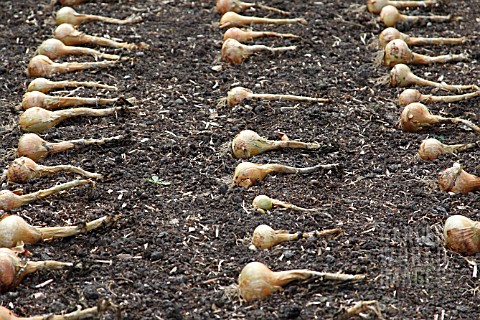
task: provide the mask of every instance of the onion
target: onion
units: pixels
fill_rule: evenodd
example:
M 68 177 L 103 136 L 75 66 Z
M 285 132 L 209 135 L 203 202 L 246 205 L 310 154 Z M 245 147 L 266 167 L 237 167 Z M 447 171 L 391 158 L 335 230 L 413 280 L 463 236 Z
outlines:
M 375 14 L 379 14 L 384 7 L 388 5 L 389 5 L 393 6 L 397 8 L 420 7 L 424 7 L 428 5 L 436 4 L 438 2 L 435 0 L 413 1 L 400 1 L 378 0 L 368 0 L 367 3 L 367 7 L 368 11 Z
M 299 168 L 278 164 L 256 164 L 249 162 L 243 162 L 238 164 L 234 172 L 233 180 L 236 185 L 248 188 L 255 184 L 255 182 L 264 180 L 266 176 L 272 173 L 280 173 L 303 174 L 307 174 L 323 169 L 328 170 L 333 169 L 338 167 L 338 164 L 331 164 L 323 165 L 319 164 L 313 167 Z
M 0 293 L 2 293 L 16 288 L 26 276 L 39 270 L 58 270 L 73 266 L 73 263 L 68 263 L 49 260 L 43 261 L 24 261 L 19 258 L 18 255 L 24 252 L 23 247 L 16 247 L 12 249 L 6 248 L 0 248 Z
M 435 115 L 431 114 L 427 107 L 421 103 L 411 103 L 405 107 L 400 117 L 399 122 L 401 126 L 405 131 L 412 132 L 418 132 L 434 124 L 443 122 L 462 123 L 476 132 L 480 134 L 480 127 L 477 126 L 470 121 L 464 119 L 458 118 L 448 118 Z
M 480 146 L 476 143 L 460 144 L 450 145 L 444 144 L 438 140 L 433 138 L 429 138 L 422 141 L 418 151 L 418 154 L 422 160 L 433 160 L 437 159 L 440 155 L 448 153 L 454 153 L 460 151 L 462 151 Z
M 313 143 L 307 143 L 299 141 L 289 140 L 283 133 L 279 133 L 282 138 L 282 141 L 277 141 L 269 140 L 259 135 L 255 132 L 251 130 L 243 130 L 235 136 L 231 144 L 232 152 L 234 157 L 246 159 L 270 150 L 275 150 L 287 148 L 300 149 L 307 149 L 312 150 L 319 149 L 320 145 Z
M 55 320 L 77 320 L 95 317 L 100 313 L 99 307 L 93 307 L 82 310 L 78 310 L 73 312 L 61 315 L 54 315 L 50 314 L 38 316 L 24 317 L 20 317 L 16 316 L 13 312 L 5 307 L 0 306 L 0 319 L 5 320 L 44 320 L 48 319 Z
M 221 14 L 229 12 L 233 12 L 240 13 L 245 11 L 251 8 L 256 8 L 268 11 L 279 13 L 285 15 L 289 15 L 289 13 L 285 11 L 275 8 L 255 3 L 251 3 L 243 2 L 239 0 L 216 0 L 216 11 Z
M 461 215 L 453 215 L 446 220 L 443 231 L 445 240 L 445 245 L 452 250 L 463 255 L 474 255 L 480 252 L 480 227 L 479 223 Z
M 470 174 L 464 171 L 459 163 L 454 163 L 453 166 L 439 173 L 439 186 L 442 191 L 457 193 L 467 194 L 467 193 L 480 190 L 480 177 Z
M 65 165 L 47 166 L 39 165 L 29 158 L 25 157 L 21 157 L 14 160 L 9 166 L 7 170 L 6 175 L 8 181 L 15 183 L 22 184 L 27 182 L 33 179 L 52 175 L 58 172 L 67 172 L 81 175 L 90 178 L 98 179 L 102 178 L 102 175 L 86 171 L 78 167 L 70 165 Z
M 89 55 L 93 56 L 97 58 L 102 58 L 116 60 L 120 59 L 120 56 L 117 55 L 105 54 L 99 51 L 93 49 L 80 47 L 68 46 L 61 41 L 57 39 L 48 39 L 43 42 L 39 47 L 36 52 L 37 54 L 47 56 L 49 59 L 54 60 L 58 58 L 63 56 L 74 55 Z
M 407 16 L 399 13 L 396 7 L 391 5 L 387 5 L 381 9 L 380 15 L 380 19 L 387 27 L 391 27 L 395 26 L 399 22 L 405 22 L 414 23 L 422 21 L 444 22 L 449 21 L 452 19 L 451 15 L 445 16 L 430 15 L 428 16 Z
M 271 101 L 293 101 L 300 102 L 298 101 L 309 102 L 328 102 L 330 99 L 299 96 L 295 95 L 273 94 L 257 94 L 252 92 L 252 90 L 242 87 L 235 87 L 227 92 L 227 97 L 219 100 L 218 106 L 221 107 L 226 103 L 230 106 L 235 106 L 241 103 L 246 99 L 257 99 Z
M 81 116 L 94 116 L 99 117 L 110 116 L 121 110 L 127 110 L 132 109 L 135 107 L 130 108 L 120 107 L 114 107 L 102 109 L 84 108 L 76 108 L 52 111 L 37 107 L 32 107 L 22 113 L 19 119 L 19 123 L 20 127 L 23 132 L 33 132 L 35 133 L 47 130 L 55 126 L 61 122 L 69 118 Z
M 343 232 L 343 230 L 338 228 L 321 231 L 317 231 L 309 233 L 300 233 L 291 234 L 285 230 L 273 230 L 270 226 L 266 225 L 258 225 L 253 233 L 252 243 L 255 248 L 264 249 L 270 249 L 280 243 L 293 240 L 296 240 L 300 238 L 308 238 L 314 236 L 326 236 Z
M 52 75 L 58 73 L 64 73 L 88 69 L 91 68 L 96 68 L 109 67 L 114 65 L 118 63 L 118 60 L 112 61 L 86 62 L 80 63 L 74 62 L 56 63 L 51 60 L 46 56 L 42 55 L 37 55 L 31 59 L 28 65 L 27 75 L 30 77 L 44 77 Z
M 428 56 L 415 53 L 410 50 L 407 44 L 402 39 L 396 39 L 391 41 L 385 46 L 384 53 L 384 57 L 383 64 L 386 66 L 393 66 L 397 64 L 422 64 L 441 63 L 462 61 L 467 60 L 467 57 L 462 54 L 454 54 L 444 55 L 433 57 Z
M 267 225 L 258 225 L 253 233 L 252 243 L 256 248 L 263 249 L 270 249 L 276 245 L 282 242 L 294 240 L 298 239 L 302 234 L 291 234 L 287 232 L 289 231 L 283 230 L 275 230 Z
M 41 241 L 45 241 L 54 239 L 74 236 L 97 229 L 111 222 L 111 217 L 107 216 L 76 226 L 56 227 L 35 227 L 27 223 L 22 217 L 15 215 L 6 215 L 0 219 L 0 247 L 4 247 L 8 248 L 15 247 L 20 242 L 28 244 L 33 244 Z
M 263 45 L 245 45 L 233 39 L 228 39 L 223 43 L 221 52 L 223 60 L 230 63 L 235 64 L 242 64 L 245 60 L 256 52 L 267 51 L 274 53 L 282 52 L 292 50 L 296 50 L 297 46 L 279 47 L 275 48 Z
M 33 107 L 38 107 L 49 110 L 55 110 L 61 108 L 83 105 L 103 105 L 114 104 L 118 102 L 118 99 L 91 98 L 73 97 L 66 97 L 50 96 L 38 91 L 32 91 L 24 94 L 22 101 L 22 108 L 26 110 Z
M 296 24 L 296 23 L 304 25 L 308 24 L 304 18 L 282 19 L 274 19 L 257 17 L 247 16 L 243 16 L 238 14 L 234 12 L 226 12 L 221 18 L 219 27 L 221 28 L 242 27 L 251 25 L 256 24 L 274 24 L 278 25 L 287 24 Z
M 455 44 L 459 44 L 464 43 L 466 39 L 465 37 L 455 38 L 433 38 L 415 37 L 411 37 L 403 33 L 392 27 L 388 27 L 381 32 L 379 36 L 379 43 L 383 49 L 391 41 L 396 39 L 400 39 L 406 42 L 410 46 L 433 45 Z
M 130 17 L 126 19 L 118 19 L 107 17 L 95 15 L 82 14 L 78 13 L 71 7 L 66 6 L 59 9 L 56 13 L 56 24 L 59 25 L 65 23 L 73 25 L 78 25 L 84 23 L 84 22 L 97 21 L 114 24 L 132 24 L 137 23 L 142 21 L 142 18 L 138 16 Z
M 69 80 L 63 81 L 51 81 L 45 78 L 39 77 L 31 81 L 27 88 L 27 92 L 38 91 L 43 93 L 47 93 L 55 89 L 63 89 L 69 87 L 78 87 L 82 86 L 85 87 L 100 88 L 112 90 L 118 90 L 117 86 L 111 86 L 98 83 L 94 82 L 89 82 L 67 81 Z
M 300 37 L 292 34 L 279 33 L 275 32 L 264 31 L 260 31 L 244 30 L 234 27 L 227 30 L 224 34 L 223 40 L 234 39 L 241 43 L 244 42 L 250 41 L 256 38 L 265 37 L 272 37 L 293 38 L 298 38 Z
M 239 276 L 238 281 L 241 296 L 247 301 L 258 299 L 263 299 L 269 296 L 273 293 L 280 290 L 284 286 L 293 281 L 298 280 L 305 280 L 316 277 L 324 281 L 358 281 L 364 279 L 365 275 L 353 275 L 338 273 L 326 273 L 302 269 L 275 272 L 271 271 L 265 264 L 258 262 L 251 262 L 244 266 Z
M 66 190 L 83 185 L 89 184 L 93 185 L 93 182 L 89 180 L 75 180 L 70 182 L 64 183 L 47 189 L 43 189 L 33 193 L 27 194 L 22 194 L 21 189 L 20 191 L 0 190 L 0 210 L 7 211 L 17 208 L 30 203 L 34 201 L 39 200 L 60 192 Z
M 98 139 L 82 139 L 65 141 L 54 143 L 48 142 L 44 140 L 35 133 L 26 133 L 19 138 L 18 145 L 16 150 L 17 156 L 22 157 L 22 156 L 27 157 L 37 162 L 44 159 L 48 155 L 65 151 L 75 149 L 94 144 L 98 145 L 102 145 L 109 142 L 123 139 L 125 137 L 121 135 L 108 138 Z
M 396 64 L 390 72 L 390 83 L 392 87 L 406 87 L 414 84 L 424 86 L 429 86 L 447 90 L 449 91 L 470 90 L 468 89 L 480 90 L 476 85 L 448 85 L 443 83 L 439 83 L 427 80 L 419 77 L 412 73 L 410 69 L 407 65 L 403 64 Z
M 290 209 L 295 211 L 312 212 L 318 211 L 315 209 L 308 209 L 296 206 L 290 203 L 271 198 L 265 195 L 258 195 L 253 199 L 252 205 L 256 211 L 262 214 L 266 214 L 266 211 L 270 210 L 274 207 L 282 207 L 286 209 Z
M 405 106 L 409 104 L 414 102 L 431 103 L 443 102 L 444 103 L 449 103 L 467 100 L 475 97 L 480 96 L 480 91 L 477 91 L 460 95 L 443 96 L 425 95 L 421 94 L 418 90 L 412 89 L 405 89 L 399 96 L 398 100 L 401 105 Z
M 106 47 L 123 48 L 129 50 L 141 49 L 145 49 L 149 48 L 149 45 L 145 43 L 136 44 L 121 42 L 114 41 L 107 38 L 92 36 L 79 31 L 72 25 L 67 23 L 65 23 L 56 27 L 54 33 L 54 37 L 62 42 L 67 45 L 84 45 L 86 44 L 91 45 L 108 46 Z

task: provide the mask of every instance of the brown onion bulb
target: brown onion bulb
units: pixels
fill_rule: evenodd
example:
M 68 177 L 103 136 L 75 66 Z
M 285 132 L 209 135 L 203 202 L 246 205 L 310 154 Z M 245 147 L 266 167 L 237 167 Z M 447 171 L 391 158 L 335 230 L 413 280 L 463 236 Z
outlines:
M 236 40 L 241 43 L 253 40 L 254 39 L 264 37 L 271 37 L 294 38 L 298 38 L 300 37 L 292 34 L 278 33 L 277 32 L 261 31 L 243 30 L 236 27 L 230 28 L 224 33 L 223 39 L 224 41 L 231 38 Z
M 79 31 L 72 25 L 67 23 L 63 23 L 56 28 L 54 32 L 54 37 L 60 40 L 67 45 L 84 45 L 86 44 L 104 46 L 118 48 L 123 48 L 129 50 L 141 49 L 145 49 L 149 48 L 149 45 L 145 43 L 135 44 L 122 42 L 118 42 L 107 38 L 88 35 L 84 33 Z
M 450 16 L 439 16 L 435 15 L 423 16 L 407 16 L 400 13 L 397 8 L 391 5 L 387 5 L 381 9 L 380 14 L 380 20 L 388 27 L 394 27 L 397 23 L 402 22 L 406 22 L 415 23 L 421 21 L 446 22 L 453 18 Z
M 260 249 L 270 249 L 276 245 L 282 242 L 288 241 L 295 240 L 299 238 L 299 234 L 291 234 L 287 232 L 289 231 L 283 230 L 273 230 L 270 226 L 266 225 L 259 225 L 254 229 L 252 240 L 252 244 L 256 247 Z
M 270 11 L 286 15 L 290 14 L 285 11 L 275 8 L 255 3 L 249 3 L 238 0 L 216 0 L 216 9 L 217 13 L 223 14 L 229 12 L 233 12 L 240 13 L 245 11 L 251 8 L 258 8 L 263 10 Z
M 388 5 L 391 5 L 396 7 L 397 8 L 420 7 L 423 7 L 429 5 L 431 5 L 437 3 L 436 0 L 413 1 L 401 1 L 379 0 L 368 0 L 367 3 L 367 7 L 368 11 L 375 14 L 379 14 L 384 7 Z
M 255 184 L 258 181 L 262 181 L 268 175 L 272 173 L 283 173 L 304 174 L 308 174 L 322 169 L 331 170 L 339 166 L 336 164 L 318 165 L 311 167 L 299 168 L 277 164 L 256 164 L 249 162 L 243 162 L 238 164 L 236 168 L 234 173 L 233 180 L 236 185 L 248 188 Z
M 86 62 L 82 63 L 72 62 L 56 63 L 51 60 L 46 56 L 41 55 L 37 55 L 30 60 L 28 66 L 27 75 L 30 77 L 46 77 L 54 74 L 61 73 L 65 73 L 83 70 L 93 68 L 103 68 L 112 66 L 118 63 L 118 60 L 112 61 Z
M 98 139 L 82 139 L 65 141 L 54 143 L 48 142 L 44 140 L 35 133 L 27 133 L 22 135 L 19 139 L 16 153 L 18 157 L 27 157 L 37 162 L 42 160 L 48 155 L 61 152 L 79 148 L 89 145 L 102 145 L 109 142 L 123 139 L 125 137 L 120 135 L 108 138 Z
M 40 241 L 68 237 L 91 231 L 111 222 L 111 217 L 106 216 L 89 222 L 83 225 L 76 226 L 56 227 L 42 227 L 44 228 L 35 227 L 27 223 L 22 217 L 15 215 L 6 215 L 0 219 L 0 247 L 4 247 L 9 248 L 14 247 L 19 243 L 33 244 Z
M 439 173 L 438 182 L 439 180 L 439 186 L 442 191 L 457 193 L 467 194 L 467 193 L 480 190 L 480 177 L 468 173 L 464 171 L 459 163 L 454 163 L 453 166 Z
M 382 49 L 391 41 L 396 39 L 400 39 L 406 42 L 410 46 L 433 45 L 456 44 L 460 44 L 466 41 L 466 37 L 454 38 L 439 38 L 411 37 L 408 35 L 403 33 L 392 27 L 388 27 L 381 32 L 379 36 L 379 43 Z
M 137 23 L 142 21 L 142 18 L 138 16 L 125 19 L 118 19 L 107 17 L 95 15 L 81 14 L 77 12 L 71 7 L 66 6 L 59 9 L 56 13 L 56 24 L 59 25 L 65 23 L 73 25 L 78 25 L 84 23 L 84 22 L 97 21 L 114 24 L 132 24 Z
M 440 155 L 448 153 L 454 153 L 460 151 L 466 150 L 471 148 L 478 147 L 477 143 L 462 144 L 450 145 L 444 144 L 438 140 L 433 138 L 429 138 L 422 141 L 418 151 L 418 154 L 422 160 L 432 160 L 437 159 Z
M 290 203 L 271 198 L 265 195 L 257 195 L 252 202 L 252 205 L 258 213 L 265 214 L 267 210 L 271 210 L 274 207 L 281 207 L 286 209 L 290 209 L 295 211 L 312 212 L 316 212 L 318 209 L 310 209 L 299 207 Z
M 120 59 L 121 57 L 117 55 L 105 54 L 99 51 L 93 49 L 80 47 L 68 46 L 61 41 L 57 39 L 52 38 L 44 41 L 39 47 L 36 52 L 37 54 L 47 56 L 49 59 L 54 60 L 60 57 L 72 55 L 90 55 L 98 58 L 102 58 L 116 60 Z
M 68 263 L 48 260 L 44 261 L 24 261 L 17 256 L 24 251 L 22 247 L 17 247 L 12 249 L 4 248 L 0 248 L 0 293 L 2 293 L 16 288 L 26 276 L 38 270 L 58 270 L 73 266 L 73 263 Z
M 43 189 L 32 193 L 26 194 L 22 194 L 22 191 L 14 190 L 16 191 L 4 190 L 0 190 L 0 210 L 7 211 L 17 208 L 30 203 L 47 197 L 51 195 L 56 194 L 62 191 L 68 190 L 72 188 L 77 187 L 88 184 L 93 185 L 94 183 L 89 180 L 76 180 L 57 185 L 53 187 L 47 189 Z
M 263 45 L 245 45 L 241 43 L 234 39 L 230 38 L 225 41 L 222 46 L 221 54 L 223 60 L 229 63 L 236 64 L 241 64 L 248 58 L 255 53 L 263 51 L 267 51 L 273 53 L 283 52 L 292 50 L 296 50 L 297 46 L 282 47 L 278 47 L 274 48 Z
M 58 172 L 67 172 L 82 175 L 88 178 L 93 178 L 95 179 L 102 178 L 102 175 L 95 173 L 89 172 L 77 167 L 70 165 L 65 165 L 47 166 L 39 165 L 29 158 L 25 157 L 21 157 L 14 160 L 8 167 L 6 175 L 7 178 L 10 182 L 22 184 L 34 179 L 47 176 L 52 175 Z
M 411 103 L 417 102 L 428 103 L 435 103 L 439 102 L 446 103 L 450 103 L 467 100 L 473 98 L 480 96 L 480 91 L 477 91 L 469 93 L 458 95 L 443 96 L 425 95 L 421 94 L 418 90 L 414 89 L 405 89 L 399 96 L 398 100 L 401 105 L 405 106 Z
M 445 245 L 450 249 L 463 255 L 474 255 L 480 252 L 480 227 L 479 223 L 461 215 L 455 215 L 448 218 L 445 222 L 443 231 L 445 240 Z
M 47 93 L 55 89 L 63 89 L 69 87 L 78 87 L 82 86 L 85 87 L 100 88 L 112 90 L 118 90 L 117 86 L 111 86 L 89 81 L 84 82 L 72 81 L 51 81 L 45 78 L 39 77 L 31 81 L 27 88 L 27 92 L 38 91 L 43 93 Z
M 64 97 L 54 96 L 48 95 L 38 91 L 32 91 L 24 94 L 22 101 L 22 108 L 26 110 L 33 107 L 38 107 L 43 108 L 49 110 L 55 110 L 61 108 L 84 105 L 106 105 L 118 103 L 118 99 L 93 98 L 73 97 Z
M 365 275 L 353 275 L 337 273 L 327 273 L 319 272 L 303 269 L 273 272 L 265 264 L 258 262 L 251 262 L 244 266 L 238 278 L 238 283 L 241 296 L 247 301 L 258 299 L 263 299 L 282 289 L 282 287 L 295 280 L 306 280 L 313 277 L 318 277 L 322 280 L 345 281 L 358 281 L 364 279 Z
M 319 149 L 320 145 L 313 143 L 308 143 L 286 139 L 283 139 L 283 133 L 282 136 L 282 141 L 277 141 L 269 140 L 259 135 L 255 132 L 251 130 L 243 130 L 235 136 L 231 144 L 232 155 L 236 158 L 241 158 L 246 159 L 268 151 L 288 148 L 297 149 L 307 149 L 312 150 Z
M 308 24 L 304 18 L 284 19 L 275 19 L 247 16 L 240 15 L 234 12 L 230 11 L 223 14 L 221 19 L 219 27 L 222 28 L 240 27 L 249 26 L 255 24 L 272 24 L 276 25 L 291 24 L 300 24 L 304 25 Z

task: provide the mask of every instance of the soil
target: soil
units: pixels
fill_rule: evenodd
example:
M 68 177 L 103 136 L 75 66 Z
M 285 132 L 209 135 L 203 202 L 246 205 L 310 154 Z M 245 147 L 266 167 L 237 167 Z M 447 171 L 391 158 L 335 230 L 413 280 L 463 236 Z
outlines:
M 119 49 L 101 49 L 135 58 L 113 68 L 56 75 L 53 79 L 90 80 L 119 86 L 118 92 L 80 88 L 69 95 L 135 98 L 138 109 L 103 118 L 72 118 L 39 135 L 48 141 L 127 135 L 122 141 L 60 153 L 47 158 L 42 165 L 70 164 L 105 175 L 94 187 L 81 187 L 8 212 L 20 215 L 36 226 L 76 225 L 106 215 L 115 215 L 116 223 L 94 232 L 62 240 L 25 246 L 32 253 L 31 260 L 49 259 L 75 262 L 75 267 L 67 271 L 39 271 L 27 277 L 15 290 L 0 295 L 0 303 L 22 316 L 66 312 L 90 306 L 105 298 L 121 308 L 121 319 L 330 319 L 342 307 L 352 307 L 357 301 L 378 300 L 385 319 L 476 319 L 480 317 L 475 257 L 465 258 L 444 248 L 441 232 L 445 218 L 458 213 L 478 220 L 480 209 L 478 193 L 455 195 L 438 190 L 437 173 L 459 161 L 469 173 L 480 175 L 480 149 L 444 156 L 428 163 L 415 157 L 420 141 L 434 136 L 449 144 L 478 141 L 478 135 L 465 127 L 452 124 L 437 125 L 418 134 L 403 132 L 396 124 L 402 109 L 395 100 L 401 90 L 374 82 L 391 69 L 373 64 L 376 49 L 369 45 L 384 27 L 354 1 L 268 1 L 269 5 L 290 11 L 294 17 L 306 17 L 309 25 L 259 26 L 254 29 L 299 34 L 303 39 L 266 38 L 254 42 L 271 46 L 298 45 L 297 51 L 274 55 L 267 53 L 256 54 L 242 64 L 233 66 L 220 61 L 222 35 L 213 1 L 94 1 L 75 7 L 79 12 L 126 18 L 133 13 L 143 16 L 143 23 L 120 26 L 89 22 L 78 27 L 86 33 L 131 42 L 146 42 L 152 49 L 130 52 Z M 52 11 L 44 7 L 49 1 L 24 0 L 0 2 L 0 102 L 1 156 L 3 168 L 16 157 L 12 151 L 22 133 L 17 126 L 19 105 L 29 81 L 24 70 L 39 44 L 53 34 Z M 428 66 L 410 66 L 414 73 L 427 79 L 455 84 L 480 84 L 479 0 L 437 4 L 430 8 L 411 9 L 408 14 L 432 14 L 463 16 L 463 20 L 447 23 L 400 24 L 398 30 L 417 36 L 469 37 L 463 46 L 412 47 L 415 52 L 430 55 L 461 53 L 469 55 L 470 61 Z M 280 130 L 293 139 L 321 144 L 320 151 L 283 150 L 265 153 L 248 160 L 257 163 L 278 163 L 301 167 L 338 162 L 342 168 L 305 175 L 273 175 L 249 189 L 233 186 L 231 176 L 239 160 L 230 157 L 226 146 L 241 129 L 251 129 L 272 140 Z M 365 281 L 341 285 L 314 280 L 290 283 L 283 290 L 262 301 L 244 302 L 229 293 L 245 263 L 259 260 L 276 271 L 296 268 L 367 275 Z M 312 238 L 284 243 L 264 252 L 249 250 L 251 233 L 259 223 L 293 232 L 341 228 L 346 232 L 338 238 Z M 241 85 L 259 93 L 283 93 L 330 98 L 330 103 L 271 102 L 252 100 L 235 107 L 217 108 L 217 102 L 231 87 Z M 457 103 L 428 105 L 433 114 L 462 117 L 480 123 L 479 99 Z M 274 209 L 264 215 L 254 212 L 250 201 L 260 193 L 307 208 L 318 208 L 318 212 L 308 213 Z M 74 178 L 61 174 L 23 184 L 24 192 L 33 192 Z M 444 95 L 449 93 L 422 87 L 422 93 Z M 93 61 L 87 57 L 69 57 L 58 61 Z M 245 14 L 261 16 L 266 12 L 257 10 Z M 115 314 L 108 311 L 102 318 L 113 319 Z M 3 184 L 2 188 L 15 189 L 19 186 Z

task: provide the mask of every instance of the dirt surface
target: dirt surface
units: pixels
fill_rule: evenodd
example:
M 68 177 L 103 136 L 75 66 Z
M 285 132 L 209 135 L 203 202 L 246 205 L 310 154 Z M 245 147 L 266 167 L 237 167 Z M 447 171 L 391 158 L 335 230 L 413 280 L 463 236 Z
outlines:
M 450 195 L 437 189 L 437 173 L 459 161 L 469 173 L 480 175 L 479 149 L 426 162 L 414 158 L 420 141 L 428 137 L 438 137 L 448 144 L 477 141 L 479 136 L 467 128 L 452 124 L 440 125 L 418 134 L 407 133 L 395 126 L 402 109 L 395 100 L 401 89 L 375 84 L 371 80 L 386 75 L 390 69 L 372 64 L 376 50 L 367 45 L 384 29 L 367 11 L 351 11 L 352 1 L 267 1 L 271 5 L 308 19 L 309 25 L 272 26 L 255 28 L 298 34 L 302 39 L 263 39 L 255 42 L 272 46 L 297 45 L 299 50 L 279 55 L 257 54 L 241 65 L 231 66 L 219 61 L 223 34 L 218 28 L 219 15 L 214 11 L 214 1 L 121 1 L 94 1 L 75 7 L 80 12 L 127 18 L 132 12 L 143 16 L 142 24 L 120 26 L 91 23 L 80 26 L 81 31 L 125 41 L 148 43 L 153 49 L 134 52 L 111 49 L 102 50 L 136 58 L 114 68 L 54 76 L 53 80 L 68 79 L 98 81 L 119 86 L 119 92 L 81 88 L 70 95 L 136 98 L 139 109 L 111 117 L 70 119 L 39 135 L 49 141 L 128 135 L 126 140 L 102 146 L 88 147 L 51 156 L 43 164 L 72 164 L 106 176 L 94 188 L 82 187 L 12 211 L 38 226 L 74 225 L 106 215 L 117 215 L 117 224 L 78 237 L 27 246 L 33 260 L 52 259 L 77 263 L 72 270 L 38 272 L 26 278 L 16 290 L 0 295 L 0 303 L 21 315 L 59 313 L 97 304 L 103 297 L 122 307 L 122 319 L 330 319 L 339 309 L 363 300 L 378 300 L 386 319 L 475 319 L 479 318 L 478 278 L 472 276 L 473 266 L 457 254 L 444 249 L 440 231 L 447 216 L 459 213 L 477 220 L 480 209 L 478 194 Z M 25 0 L 0 2 L 0 119 L 2 168 L 15 158 L 12 152 L 22 132 L 17 128 L 18 106 L 29 82 L 24 70 L 39 44 L 53 34 L 52 11 L 44 7 L 48 1 Z M 480 2 L 475 0 L 412 10 L 409 14 L 433 14 L 463 16 L 462 22 L 398 26 L 401 31 L 416 36 L 468 36 L 470 40 L 462 46 L 412 48 L 416 52 L 431 55 L 462 52 L 470 56 L 469 62 L 411 67 L 414 73 L 427 79 L 455 84 L 480 84 L 479 42 Z M 258 163 L 280 163 L 300 167 L 338 162 L 342 169 L 306 175 L 272 175 L 249 190 L 232 186 L 231 177 L 238 162 L 226 153 L 226 146 L 241 129 L 251 129 L 273 140 L 279 130 L 293 139 L 322 144 L 320 152 L 278 151 L 262 154 L 249 160 Z M 304 283 L 292 283 L 266 300 L 246 303 L 225 294 L 225 288 L 234 284 L 243 266 L 252 261 L 262 261 L 275 271 L 299 268 L 367 275 L 364 282 L 339 286 L 314 280 Z M 248 248 L 253 229 L 261 223 L 295 232 L 342 227 L 346 233 L 335 239 L 315 238 L 282 244 L 269 251 L 253 251 Z M 217 108 L 217 100 L 238 84 L 260 93 L 286 93 L 330 98 L 330 104 L 250 101 L 233 108 Z M 254 212 L 250 201 L 260 193 L 304 207 L 320 209 L 308 214 L 275 209 L 264 216 Z M 462 117 L 480 123 L 479 99 L 453 104 L 429 105 L 434 114 Z M 35 180 L 21 187 L 29 193 L 73 178 L 63 174 Z M 58 61 L 93 61 L 87 56 Z M 447 94 L 424 87 L 422 93 Z M 249 11 L 248 15 L 264 15 L 263 11 Z M 147 181 L 156 174 L 159 183 Z M 19 187 L 5 184 L 1 188 L 15 189 Z M 113 313 L 106 313 L 105 319 L 113 319 Z

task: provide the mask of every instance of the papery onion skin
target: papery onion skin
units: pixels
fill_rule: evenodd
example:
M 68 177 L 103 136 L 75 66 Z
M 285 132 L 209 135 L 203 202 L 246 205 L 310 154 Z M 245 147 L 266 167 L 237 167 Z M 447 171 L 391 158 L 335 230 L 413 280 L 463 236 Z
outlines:
M 444 226 L 444 233 L 445 243 L 448 248 L 463 255 L 470 256 L 480 252 L 480 231 L 478 223 L 462 215 L 454 215 L 447 219 Z

